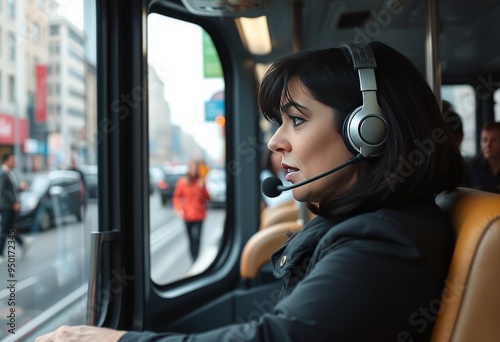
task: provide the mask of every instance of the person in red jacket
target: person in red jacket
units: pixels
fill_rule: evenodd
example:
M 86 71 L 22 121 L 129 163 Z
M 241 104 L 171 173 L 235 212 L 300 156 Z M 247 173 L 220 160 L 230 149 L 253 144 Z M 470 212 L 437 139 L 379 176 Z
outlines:
M 176 184 L 173 196 L 173 203 L 174 209 L 177 215 L 184 220 L 189 239 L 190 251 L 193 261 L 197 259 L 199 252 L 200 243 L 201 239 L 202 225 L 206 215 L 206 205 L 210 198 L 205 185 L 205 180 L 200 176 L 197 162 L 190 162 L 186 176 L 180 178 Z

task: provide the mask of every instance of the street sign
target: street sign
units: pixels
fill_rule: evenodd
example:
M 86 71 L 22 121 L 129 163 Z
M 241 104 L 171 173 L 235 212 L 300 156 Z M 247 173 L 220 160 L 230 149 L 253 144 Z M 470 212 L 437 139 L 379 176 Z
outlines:
M 215 121 L 216 116 L 224 116 L 224 101 L 220 100 L 211 100 L 205 102 L 205 121 Z

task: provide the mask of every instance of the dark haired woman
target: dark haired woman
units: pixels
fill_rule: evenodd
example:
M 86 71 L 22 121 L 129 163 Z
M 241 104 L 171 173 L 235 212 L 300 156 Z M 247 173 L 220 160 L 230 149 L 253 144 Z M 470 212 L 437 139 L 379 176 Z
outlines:
M 453 189 L 461 183 L 464 175 L 464 162 L 444 120 L 432 91 L 418 71 L 406 57 L 383 43 L 370 43 L 369 45 L 304 52 L 284 58 L 274 63 L 262 81 L 259 94 L 259 103 L 264 116 L 281 124 L 268 145 L 270 149 L 281 154 L 283 167 L 287 173 L 286 179 L 294 185 L 342 165 L 341 170 L 292 190 L 295 199 L 308 203 L 308 208 L 318 215 L 274 253 L 271 260 L 275 276 L 283 280 L 282 295 L 272 312 L 263 314 L 258 321 L 231 325 L 207 332 L 188 335 L 171 333 L 127 332 L 85 327 L 64 328 L 38 341 L 52 341 L 54 336 L 68 334 L 81 337 L 83 332 L 122 341 L 378 341 L 429 341 L 453 250 L 451 232 L 439 208 L 434 201 L 434 194 Z

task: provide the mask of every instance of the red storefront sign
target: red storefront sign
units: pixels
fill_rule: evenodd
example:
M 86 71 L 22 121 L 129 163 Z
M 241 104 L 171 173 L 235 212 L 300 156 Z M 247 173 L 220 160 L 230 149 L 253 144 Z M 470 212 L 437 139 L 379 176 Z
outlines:
M 14 118 L 15 117 L 0 113 L 0 144 L 8 145 L 12 145 L 16 142 L 15 139 L 16 136 L 15 131 L 15 123 Z M 28 136 L 28 121 L 24 118 L 20 118 L 18 121 L 19 133 L 18 138 L 23 146 L 26 141 Z
M 34 115 L 35 122 L 46 122 L 47 120 L 47 68 L 45 65 L 36 65 L 36 80 L 35 103 L 35 117 Z

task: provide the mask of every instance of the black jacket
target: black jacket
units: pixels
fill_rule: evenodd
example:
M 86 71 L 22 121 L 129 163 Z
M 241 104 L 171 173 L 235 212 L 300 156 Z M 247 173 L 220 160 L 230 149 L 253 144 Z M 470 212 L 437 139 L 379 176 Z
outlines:
M 467 180 L 464 186 L 478 189 L 489 192 L 500 193 L 500 173 L 494 174 L 485 158 L 481 154 L 474 157 L 467 162 Z
M 15 175 L 9 176 L 5 170 L 4 171 L 0 164 L 0 209 L 5 210 L 7 209 L 12 210 L 13 205 L 18 201 L 17 196 L 19 190 L 12 181 L 10 177 L 15 177 Z
M 204 333 L 188 335 L 168 333 L 159 334 L 129 332 L 122 337 L 121 342 L 130 341 L 271 341 L 275 342 L 298 341 L 316 342 L 321 341 L 428 341 L 432 331 L 453 250 L 452 235 L 439 208 L 433 201 L 429 200 L 379 210 L 354 217 L 338 223 L 318 216 L 291 238 L 272 256 L 273 273 L 283 281 L 282 297 L 271 314 L 264 314 L 258 322 L 231 325 Z

